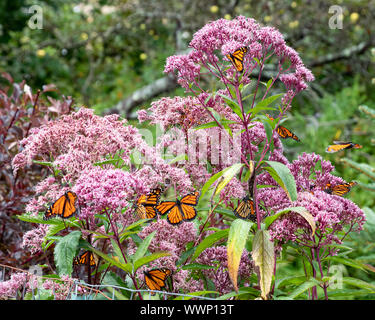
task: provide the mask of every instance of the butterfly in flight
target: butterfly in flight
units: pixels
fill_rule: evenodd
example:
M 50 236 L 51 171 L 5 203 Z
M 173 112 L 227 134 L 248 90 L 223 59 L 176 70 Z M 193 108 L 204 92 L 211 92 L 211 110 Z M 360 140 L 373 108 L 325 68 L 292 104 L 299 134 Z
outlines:
M 349 182 L 351 183 L 346 183 L 333 186 L 329 183 L 328 183 L 323 191 L 329 194 L 340 196 L 342 196 L 346 194 L 350 191 L 353 186 L 357 184 L 357 182 Z
M 167 214 L 167 220 L 170 224 L 175 225 L 180 224 L 183 220 L 188 221 L 192 220 L 196 217 L 197 213 L 195 207 L 198 203 L 199 196 L 199 192 L 195 192 L 185 196 L 180 200 L 176 199 L 176 201 L 163 201 L 158 205 L 156 206 L 156 210 L 159 214 L 163 215 Z
M 248 196 L 245 196 L 241 201 L 235 210 L 233 211 L 236 217 L 246 220 L 256 221 L 256 217 L 253 200 Z
M 165 280 L 171 275 L 171 270 L 167 268 L 159 268 L 157 269 L 153 269 L 148 271 L 144 271 L 144 280 L 147 286 L 150 290 L 160 290 L 166 286 Z
M 248 50 L 248 48 L 246 47 L 241 47 L 232 53 L 227 54 L 226 56 L 232 63 L 238 72 L 242 73 L 244 68 L 243 63 L 244 57 Z
M 333 145 L 329 145 L 326 149 L 326 152 L 329 153 L 334 153 L 345 149 L 349 149 L 353 148 L 357 149 L 362 148 L 362 146 L 358 144 L 350 142 L 336 141 L 332 142 L 334 143 Z
M 162 189 L 160 188 L 156 188 L 152 190 L 146 195 L 146 194 L 140 196 L 136 203 L 136 212 L 139 218 L 144 219 L 151 219 L 155 218 L 156 214 L 155 206 L 159 204 L 160 198 L 161 192 L 162 194 Z
M 276 131 L 280 137 L 285 139 L 287 138 L 291 138 L 296 141 L 299 142 L 300 140 L 295 134 L 288 129 L 283 126 L 279 125 L 278 127 L 277 125 Z M 270 120 L 274 120 L 275 119 L 267 114 L 267 116 Z
M 86 251 L 78 257 L 75 257 L 75 258 L 73 262 L 74 265 L 86 265 L 95 266 L 96 264 L 95 257 L 94 259 L 94 254 L 90 251 Z
M 57 216 L 65 219 L 70 217 L 74 215 L 77 211 L 77 207 L 76 207 L 75 203 L 78 197 L 75 193 L 71 191 L 68 191 L 58 199 L 49 207 L 45 213 L 44 220 L 47 220 L 53 217 Z

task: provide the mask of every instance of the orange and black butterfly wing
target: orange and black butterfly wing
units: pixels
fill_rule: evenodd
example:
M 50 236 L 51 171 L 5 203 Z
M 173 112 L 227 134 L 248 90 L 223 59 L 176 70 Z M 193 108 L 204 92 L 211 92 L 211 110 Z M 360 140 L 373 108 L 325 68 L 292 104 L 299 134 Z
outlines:
M 199 192 L 196 192 L 189 194 L 183 197 L 180 201 L 183 204 L 194 206 L 196 206 L 198 204 L 199 198 Z
M 291 138 L 296 141 L 300 141 L 300 139 L 292 132 L 288 129 L 284 127 L 279 125 L 276 130 L 278 134 L 280 137 L 285 139 L 287 138 Z
M 181 223 L 184 219 L 184 215 L 180 204 L 178 204 L 172 208 L 169 212 L 167 216 L 167 220 L 170 224 L 175 225 L 177 225 Z M 191 206 L 190 208 L 192 208 Z
M 93 254 L 91 251 L 85 251 L 83 254 L 78 257 L 75 258 L 73 263 L 76 265 L 86 265 L 95 266 L 96 264 Z
M 254 208 L 254 204 L 253 200 L 248 197 L 250 196 L 245 196 L 241 201 L 238 206 L 234 211 L 235 216 L 241 219 L 254 221 L 256 220 L 256 216 Z
M 335 187 L 330 188 L 330 192 L 327 192 L 334 195 L 342 196 L 350 192 L 351 188 L 358 183 L 354 182 L 349 182 L 351 183 L 346 183 L 334 186 Z
M 162 201 L 160 204 L 155 207 L 156 211 L 161 215 L 165 215 L 166 214 L 174 208 L 178 204 L 174 201 Z
M 355 145 L 351 142 L 346 142 L 338 141 L 334 141 L 334 143 L 333 145 L 329 145 L 326 149 L 327 154 L 328 153 L 332 153 L 340 151 L 345 149 L 349 149 L 353 147 Z
M 243 64 L 244 56 L 248 50 L 247 47 L 241 47 L 234 52 L 229 54 L 227 54 L 227 57 L 232 63 L 238 72 L 243 72 L 243 68 L 244 68 Z
M 74 192 L 68 191 L 53 203 L 47 210 L 44 217 L 45 220 L 56 216 L 60 216 L 62 218 L 68 218 L 74 215 L 77 211 L 76 205 L 75 204 L 77 197 L 77 196 Z
M 144 205 L 150 205 L 154 206 L 159 204 L 160 197 L 162 192 L 162 189 L 160 188 L 156 188 L 152 190 L 148 193 L 145 200 Z
M 170 276 L 171 272 L 169 269 L 165 268 L 161 268 L 159 269 L 155 269 L 144 272 L 144 279 L 147 286 L 150 290 L 159 290 L 165 287 L 165 280 Z

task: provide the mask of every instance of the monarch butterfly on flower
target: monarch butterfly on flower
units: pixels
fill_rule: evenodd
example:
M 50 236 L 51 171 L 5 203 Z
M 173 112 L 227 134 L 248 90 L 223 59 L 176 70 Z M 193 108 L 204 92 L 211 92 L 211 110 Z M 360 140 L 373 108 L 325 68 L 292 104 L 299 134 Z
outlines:
M 358 144 L 350 142 L 336 141 L 332 142 L 335 143 L 332 145 L 330 145 L 326 148 L 326 152 L 329 153 L 334 153 L 342 150 L 354 148 L 357 149 L 362 148 L 362 146 Z
M 71 191 L 67 191 L 50 206 L 45 213 L 44 218 L 44 220 L 47 220 L 53 217 L 57 216 L 65 219 L 70 217 L 74 215 L 77 211 L 77 209 L 75 203 L 78 197 L 75 193 Z
M 342 196 L 346 194 L 350 191 L 353 186 L 357 184 L 357 182 L 349 182 L 351 183 L 346 183 L 333 186 L 329 183 L 328 183 L 323 191 L 329 194 L 338 195 L 338 196 Z
M 156 206 L 156 210 L 159 214 L 163 215 L 167 214 L 167 220 L 170 224 L 175 225 L 180 224 L 183 220 L 188 221 L 192 220 L 196 217 L 197 213 L 195 207 L 198 203 L 199 196 L 199 192 L 195 192 L 185 196 L 180 200 L 176 199 L 176 201 L 163 201 L 158 205 Z
M 136 203 L 136 212 L 139 218 L 144 219 L 151 219 L 155 218 L 156 214 L 155 206 L 159 204 L 160 198 L 161 192 L 162 194 L 162 189 L 160 188 L 156 188 L 152 190 L 146 195 L 146 194 L 141 195 L 138 199 Z
M 241 47 L 232 53 L 227 54 L 226 56 L 232 63 L 238 72 L 242 73 L 244 68 L 243 63 L 244 57 L 248 50 L 248 48 L 246 47 Z
M 171 275 L 171 270 L 167 268 L 159 268 L 157 269 L 153 269 L 148 271 L 144 271 L 144 280 L 147 286 L 150 290 L 160 290 L 165 287 L 166 283 L 165 283 L 167 278 Z

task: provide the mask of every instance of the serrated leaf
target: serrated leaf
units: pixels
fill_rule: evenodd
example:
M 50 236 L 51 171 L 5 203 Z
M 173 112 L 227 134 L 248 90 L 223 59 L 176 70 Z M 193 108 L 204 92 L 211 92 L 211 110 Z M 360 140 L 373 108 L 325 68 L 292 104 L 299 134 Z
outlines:
M 259 273 L 260 277 L 259 282 L 261 290 L 261 294 L 263 299 L 267 299 L 267 296 L 270 291 L 275 262 L 274 257 L 274 245 L 270 238 L 269 232 L 266 230 L 257 230 L 253 240 L 253 244 L 252 255 L 255 265 L 259 268 Z
M 77 251 L 80 237 L 81 237 L 81 231 L 73 231 L 65 236 L 59 239 L 55 247 L 54 252 L 54 258 L 57 269 L 59 275 L 71 275 L 73 270 L 73 260 Z
M 229 230 L 227 246 L 228 270 L 229 275 L 232 283 L 236 291 L 238 291 L 237 279 L 238 277 L 238 270 L 242 254 L 245 247 L 246 242 L 252 222 L 239 219 L 233 221 Z
M 127 272 L 127 273 L 131 273 L 132 271 L 132 265 L 129 263 L 124 264 L 122 263 L 118 260 L 109 256 L 110 255 L 105 254 L 102 252 L 92 247 L 90 247 L 90 250 L 96 254 L 101 257 L 108 262 L 121 269 Z
M 192 256 L 192 261 L 194 261 L 206 248 L 210 247 L 215 243 L 222 239 L 227 237 L 229 232 L 229 229 L 225 229 L 211 234 L 203 239 L 196 248 L 195 252 Z
M 319 281 L 313 278 L 311 278 L 305 282 L 298 287 L 289 294 L 288 297 L 293 299 L 297 297 L 309 289 L 318 285 L 319 285 Z
M 309 224 L 311 228 L 312 232 L 312 236 L 314 236 L 316 228 L 316 224 L 314 218 L 306 208 L 302 207 L 290 207 L 283 209 L 278 212 L 275 214 L 264 219 L 264 220 L 265 225 L 267 230 L 272 223 L 283 215 L 289 212 L 294 212 L 302 216 Z
M 244 165 L 243 163 L 237 163 L 223 170 L 222 178 L 218 183 L 215 192 L 214 196 L 215 195 L 219 194 L 221 191 L 233 178 Z
M 263 161 L 266 163 L 271 167 L 264 167 L 265 170 L 270 173 L 270 174 L 275 180 L 285 191 L 290 201 L 296 201 L 297 199 L 297 191 L 295 179 L 290 170 L 287 166 L 279 162 L 273 161 Z
M 146 237 L 138 247 L 137 251 L 134 254 L 131 258 L 134 261 L 136 261 L 141 258 L 145 255 L 150 244 L 152 240 L 156 233 L 156 231 L 154 231 Z
M 150 262 L 160 258 L 163 257 L 172 255 L 169 253 L 171 252 L 166 252 L 160 251 L 162 252 L 156 252 L 146 256 L 142 257 L 136 261 L 134 261 L 134 272 L 139 268 L 144 265 Z

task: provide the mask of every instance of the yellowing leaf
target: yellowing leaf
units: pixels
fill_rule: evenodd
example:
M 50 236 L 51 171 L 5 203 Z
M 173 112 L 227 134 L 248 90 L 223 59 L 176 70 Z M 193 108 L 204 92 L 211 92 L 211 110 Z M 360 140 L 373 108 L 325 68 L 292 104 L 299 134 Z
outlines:
M 253 241 L 253 245 L 252 256 L 255 264 L 259 269 L 259 283 L 261 290 L 261 294 L 263 299 L 267 299 L 267 294 L 269 293 L 271 285 L 274 268 L 274 245 L 270 238 L 268 230 L 258 230 L 254 237 Z
M 241 219 L 237 219 L 232 222 L 229 232 L 227 246 L 228 270 L 229 275 L 232 283 L 237 293 L 238 290 L 237 280 L 240 261 L 246 242 L 247 238 L 252 222 L 246 221 Z

